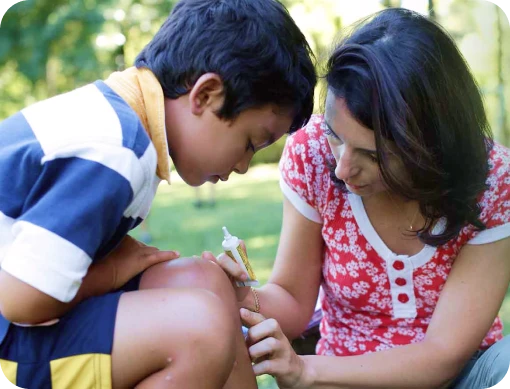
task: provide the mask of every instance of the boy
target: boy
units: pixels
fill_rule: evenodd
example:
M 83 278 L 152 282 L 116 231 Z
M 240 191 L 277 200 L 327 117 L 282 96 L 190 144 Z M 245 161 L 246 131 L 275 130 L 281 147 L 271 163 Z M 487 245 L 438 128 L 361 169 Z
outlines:
M 156 35 L 138 56 L 134 67 L 71 92 L 30 106 L 0 123 L 0 308 L 5 336 L 0 347 L 0 363 L 8 378 L 19 386 L 33 388 L 99 387 L 256 388 L 251 366 L 240 335 L 239 319 L 233 319 L 230 305 L 213 294 L 199 289 L 162 289 L 138 290 L 139 274 L 152 265 L 178 257 L 179 253 L 158 251 L 126 236 L 147 214 L 159 181 L 169 180 L 171 164 L 187 184 L 194 186 L 228 179 L 230 172 L 244 174 L 254 153 L 304 124 L 311 115 L 315 75 L 308 44 L 282 5 L 275 0 L 181 0 Z

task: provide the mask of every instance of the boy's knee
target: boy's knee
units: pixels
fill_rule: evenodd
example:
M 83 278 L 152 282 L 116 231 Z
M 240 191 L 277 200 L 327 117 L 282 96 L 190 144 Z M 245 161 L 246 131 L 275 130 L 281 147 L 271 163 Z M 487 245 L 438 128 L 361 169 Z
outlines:
M 229 279 L 220 266 L 210 261 L 196 258 L 180 258 L 178 259 L 155 265 L 145 271 L 142 277 L 140 285 L 140 289 L 166 288 L 199 288 L 208 290 L 223 297 L 227 294 L 233 294 L 233 290 Z
M 184 306 L 188 308 L 183 314 L 186 318 L 187 323 L 183 323 L 186 328 L 186 332 L 187 340 L 194 344 L 200 345 L 201 350 L 205 350 L 213 355 L 220 355 L 227 359 L 234 357 L 235 351 L 235 346 L 236 332 L 240 330 L 236 324 L 224 302 L 219 297 L 212 293 L 205 290 L 196 290 L 192 292 L 191 299 Z

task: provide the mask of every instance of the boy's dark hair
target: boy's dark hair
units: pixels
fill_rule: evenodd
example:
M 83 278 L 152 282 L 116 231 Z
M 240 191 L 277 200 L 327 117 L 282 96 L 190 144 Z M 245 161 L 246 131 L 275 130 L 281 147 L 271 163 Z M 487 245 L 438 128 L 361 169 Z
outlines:
M 306 124 L 312 112 L 316 74 L 312 61 L 313 55 L 305 38 L 281 3 L 275 0 L 181 0 L 176 5 L 170 15 L 152 40 L 136 58 L 135 67 L 148 67 L 158 79 L 167 98 L 175 99 L 187 93 L 202 74 L 210 72 L 218 74 L 222 79 L 225 89 L 225 103 L 217 114 L 222 119 L 233 119 L 244 110 L 272 103 L 282 107 L 293 108 L 294 118 L 290 133 Z
M 485 188 L 489 169 L 488 158 L 493 143 L 480 92 L 467 64 L 450 36 L 438 25 L 419 14 L 405 9 L 387 9 L 364 21 L 335 49 L 328 62 L 326 78 L 329 90 L 338 98 L 344 98 L 350 112 L 361 125 L 374 130 L 379 164 L 383 179 L 392 191 L 419 202 L 421 212 L 426 218 L 425 227 L 418 232 L 420 241 L 437 247 L 456 237 L 466 224 L 471 224 L 480 229 L 486 228 L 480 220 L 479 197 Z M 410 177 L 410 182 L 404 182 L 392 173 L 387 156 L 396 153 L 389 150 L 387 140 L 393 141 L 397 148 L 396 156 L 400 158 Z M 431 233 L 434 223 L 443 216 L 446 221 L 445 231 L 437 235 Z

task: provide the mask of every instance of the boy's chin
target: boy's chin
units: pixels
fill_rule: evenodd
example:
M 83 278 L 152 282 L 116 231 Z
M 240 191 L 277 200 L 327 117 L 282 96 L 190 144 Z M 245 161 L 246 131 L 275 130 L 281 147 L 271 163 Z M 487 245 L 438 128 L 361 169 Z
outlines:
M 198 187 L 204 184 L 207 180 L 207 179 L 201 176 L 190 174 L 188 173 L 190 172 L 183 171 L 175 167 L 175 169 L 178 174 L 185 184 L 192 187 Z

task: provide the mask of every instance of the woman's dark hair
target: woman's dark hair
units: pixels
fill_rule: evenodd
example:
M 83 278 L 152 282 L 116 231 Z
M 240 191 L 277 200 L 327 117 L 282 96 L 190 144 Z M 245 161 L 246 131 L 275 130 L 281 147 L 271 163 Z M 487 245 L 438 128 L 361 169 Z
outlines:
M 374 131 L 379 165 L 382 176 L 389 188 L 405 197 L 419 202 L 420 210 L 426 219 L 426 224 L 418 233 L 420 241 L 437 247 L 456 237 L 466 224 L 471 224 L 480 229 L 486 228 L 480 220 L 479 197 L 485 188 L 489 169 L 488 158 L 493 142 L 480 91 L 463 57 L 447 32 L 429 19 L 409 10 L 395 8 L 382 11 L 363 21 L 335 49 L 328 61 L 326 79 L 329 89 L 335 97 L 344 99 L 350 112 L 360 124 Z M 407 171 L 410 179 L 407 183 L 390 171 L 388 156 L 395 153 Z M 446 220 L 445 230 L 439 234 L 431 234 L 434 223 L 443 216 Z M 389 150 L 388 141 L 394 142 L 398 152 Z
M 316 77 L 312 53 L 305 38 L 292 19 L 284 6 L 276 0 L 182 0 L 177 3 L 172 12 L 153 39 L 136 58 L 135 67 L 148 67 L 157 77 L 167 98 L 174 99 L 186 94 L 202 74 L 210 72 L 218 74 L 222 79 L 225 89 L 225 103 L 217 114 L 220 118 L 233 119 L 244 110 L 272 103 L 282 107 L 292 108 L 295 114 L 291 132 L 306 124 L 313 110 L 313 99 Z

